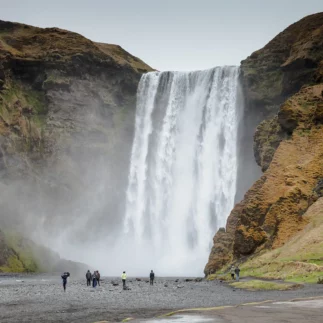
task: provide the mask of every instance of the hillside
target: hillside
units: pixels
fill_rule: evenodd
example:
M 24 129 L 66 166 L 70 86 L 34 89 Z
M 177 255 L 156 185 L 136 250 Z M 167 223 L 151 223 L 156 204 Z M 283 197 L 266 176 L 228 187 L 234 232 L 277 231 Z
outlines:
M 2 193 L 0 197 L 0 206 L 1 210 L 0 227 L 6 231 L 14 230 L 25 233 L 26 237 L 49 240 L 54 244 L 67 242 L 69 246 L 84 241 L 84 231 L 90 239 L 105 235 L 104 224 L 108 222 L 110 228 L 119 224 L 121 210 L 118 201 L 122 198 L 126 183 L 128 165 L 133 135 L 136 89 L 142 73 L 150 71 L 150 67 L 118 46 L 93 42 L 78 34 L 56 28 L 38 28 L 22 24 L 0 21 L 0 185 Z M 8 250 L 7 257 L 13 253 Z
M 219 230 L 214 239 L 214 243 L 208 263 L 205 268 L 205 274 L 213 273 L 224 269 L 232 263 L 245 263 L 243 269 L 256 275 L 251 268 L 262 267 L 260 275 L 269 276 L 271 267 L 279 277 L 279 268 L 271 265 L 274 260 L 281 261 L 280 266 L 298 267 L 300 262 L 315 262 L 319 265 L 323 255 L 318 246 L 323 243 L 321 235 L 317 234 L 320 218 L 312 215 L 313 210 L 318 210 L 322 193 L 323 163 L 323 69 L 323 12 L 305 18 L 287 28 L 262 49 L 254 53 L 242 63 L 242 79 L 247 107 L 247 117 L 257 113 L 257 120 L 266 118 L 257 128 L 254 137 L 254 154 L 257 162 L 264 173 L 247 192 L 241 202 L 237 203 L 229 216 L 226 227 Z M 317 265 L 305 266 L 310 271 L 322 272 L 323 268 Z M 312 230 L 314 240 L 309 241 L 309 230 Z M 305 275 L 305 271 L 295 271 L 295 275 Z
M 15 232 L 4 232 L 0 231 L 0 273 L 6 273 L 10 272 L 19 273 L 48 272 L 60 272 L 69 271 L 75 276 L 79 276 L 83 277 L 88 267 L 84 264 L 66 260 L 61 258 L 58 254 L 43 246 L 36 244 L 32 240 L 25 238 L 20 234 Z

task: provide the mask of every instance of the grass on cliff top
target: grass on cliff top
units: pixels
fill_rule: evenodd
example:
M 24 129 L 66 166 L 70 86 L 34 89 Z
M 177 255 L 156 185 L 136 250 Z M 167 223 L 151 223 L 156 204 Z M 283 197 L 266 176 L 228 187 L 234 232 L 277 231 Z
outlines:
M 257 280 L 249 280 L 251 281 L 241 282 L 236 282 L 229 284 L 232 286 L 238 288 L 250 290 L 280 290 L 280 291 L 296 289 L 296 288 L 300 288 L 302 285 L 297 284 L 293 284 L 281 283 L 265 281 Z

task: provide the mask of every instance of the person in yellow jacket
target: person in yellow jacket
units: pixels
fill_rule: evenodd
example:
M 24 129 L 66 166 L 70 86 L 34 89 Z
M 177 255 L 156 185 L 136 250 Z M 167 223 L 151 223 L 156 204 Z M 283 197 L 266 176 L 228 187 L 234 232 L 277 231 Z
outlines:
M 126 280 L 127 276 L 125 271 L 124 270 L 121 276 L 123 284 L 123 289 L 127 288 L 126 287 Z

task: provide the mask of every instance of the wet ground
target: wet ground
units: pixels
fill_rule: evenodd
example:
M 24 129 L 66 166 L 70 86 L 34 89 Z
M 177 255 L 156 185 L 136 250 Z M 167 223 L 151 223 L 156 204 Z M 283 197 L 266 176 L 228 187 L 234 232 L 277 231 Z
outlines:
M 142 321 L 138 320 L 137 322 L 154 323 L 184 323 L 188 322 L 193 323 L 204 323 L 208 322 L 221 323 L 239 323 L 243 322 L 250 323 L 303 323 L 316 323 L 323 322 L 322 314 L 323 306 L 323 299 L 315 299 L 311 300 L 307 300 L 287 302 L 272 302 L 264 304 L 252 305 L 246 305 L 207 311 L 198 311 L 192 314 L 178 314 L 166 318 L 146 320 Z
M 128 317 L 133 317 L 139 322 L 172 311 L 186 308 L 211 307 L 269 300 L 280 301 L 303 297 L 323 296 L 323 285 L 308 285 L 301 289 L 290 291 L 259 291 L 255 292 L 235 289 L 217 281 L 208 282 L 203 280 L 202 282 L 191 281 L 187 282 L 182 278 L 157 278 L 155 286 L 151 286 L 145 280 L 139 281 L 128 279 L 128 286 L 132 289 L 123 292 L 120 279 L 104 278 L 100 287 L 95 289 L 86 286 L 85 280 L 69 279 L 66 294 L 63 291 L 59 275 L 55 276 L 43 275 L 34 275 L 32 276 L 14 276 L 8 277 L 0 276 L 0 323 L 31 322 L 35 323 L 46 322 L 66 322 L 91 323 L 99 321 L 119 322 Z M 112 281 L 118 282 L 119 286 L 112 286 Z M 195 322 L 191 320 L 185 322 Z

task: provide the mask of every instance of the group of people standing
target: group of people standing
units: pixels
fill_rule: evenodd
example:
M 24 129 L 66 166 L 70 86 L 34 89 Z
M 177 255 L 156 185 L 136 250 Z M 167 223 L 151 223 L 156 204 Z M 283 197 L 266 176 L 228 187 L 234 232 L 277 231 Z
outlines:
M 130 288 L 127 288 L 126 283 L 127 276 L 126 271 L 123 271 L 123 272 L 121 276 L 122 281 L 123 285 L 123 289 L 126 290 Z M 149 275 L 150 281 L 150 285 L 153 285 L 154 284 L 155 274 L 152 269 Z
M 93 272 L 93 274 L 92 274 L 89 269 L 86 273 L 85 277 L 87 282 L 87 286 L 91 286 L 92 285 L 94 289 L 98 284 L 100 287 L 100 274 L 98 270 Z M 67 278 L 71 276 L 69 272 L 64 272 L 61 276 L 63 283 L 63 288 L 66 292 Z M 125 271 L 124 270 L 121 276 L 121 277 L 123 285 L 123 289 L 126 290 L 130 288 L 127 288 L 126 283 L 127 275 Z M 155 275 L 153 271 L 152 269 L 149 275 L 150 279 L 150 285 L 154 284 Z
M 95 288 L 98 284 L 100 287 L 100 274 L 98 270 L 93 272 L 93 274 L 92 274 L 89 269 L 86 274 L 87 286 L 91 286 L 91 285 Z

